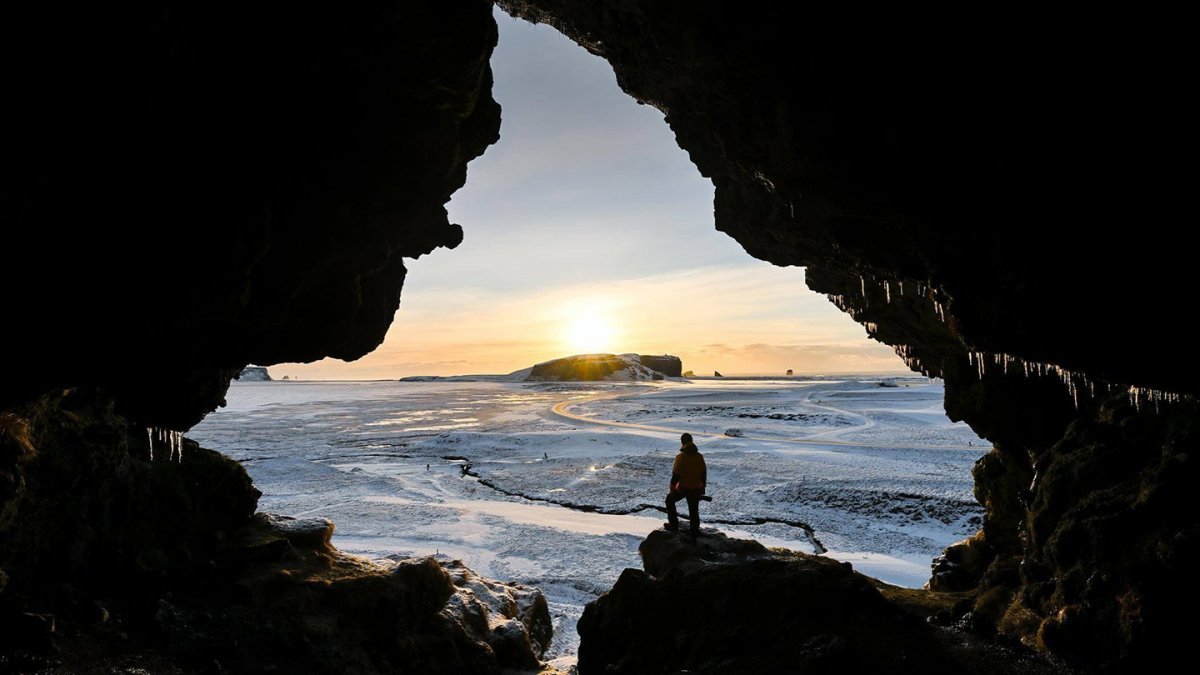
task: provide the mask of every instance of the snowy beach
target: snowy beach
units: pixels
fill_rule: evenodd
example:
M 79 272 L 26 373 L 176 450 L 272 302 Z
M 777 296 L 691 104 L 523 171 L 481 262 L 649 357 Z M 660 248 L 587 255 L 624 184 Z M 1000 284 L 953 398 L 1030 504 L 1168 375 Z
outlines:
M 526 383 L 486 381 L 233 383 L 226 408 L 211 415 L 187 435 L 244 463 L 262 494 L 260 510 L 290 515 L 328 517 L 337 524 L 333 543 L 343 550 L 374 558 L 434 555 L 459 559 L 482 575 L 538 586 L 549 599 L 557 633 L 549 657 L 572 657 L 579 641 L 573 627 L 585 604 L 609 588 L 625 567 L 640 567 L 636 545 L 665 520 L 660 510 L 680 432 L 692 432 L 708 464 L 710 502 L 701 506 L 703 525 L 768 544 L 849 561 L 860 571 L 897 585 L 918 587 L 928 578 L 930 558 L 978 529 L 982 510 L 972 497 L 971 467 L 988 447 L 967 426 L 950 422 L 942 411 L 942 383 L 903 377 L 881 379 L 735 379 L 642 383 Z

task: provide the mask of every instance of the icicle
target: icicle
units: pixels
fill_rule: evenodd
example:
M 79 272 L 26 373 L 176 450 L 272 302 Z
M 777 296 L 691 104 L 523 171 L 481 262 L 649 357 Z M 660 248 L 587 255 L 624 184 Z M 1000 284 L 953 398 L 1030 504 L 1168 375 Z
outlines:
M 888 280 L 885 280 L 883 283 L 885 294 L 886 302 L 890 304 L 891 300 L 890 291 L 890 284 Z
M 149 461 L 153 462 L 154 456 L 154 448 L 153 427 L 147 427 L 147 431 L 149 448 Z
M 860 290 L 861 294 L 864 298 L 866 297 L 865 286 L 865 278 L 860 273 Z
M 903 296 L 904 294 L 904 286 L 903 281 L 898 281 L 899 291 L 900 295 Z
M 793 203 L 790 199 L 789 202 L 790 216 L 793 220 L 795 218 L 794 213 L 794 207 Z

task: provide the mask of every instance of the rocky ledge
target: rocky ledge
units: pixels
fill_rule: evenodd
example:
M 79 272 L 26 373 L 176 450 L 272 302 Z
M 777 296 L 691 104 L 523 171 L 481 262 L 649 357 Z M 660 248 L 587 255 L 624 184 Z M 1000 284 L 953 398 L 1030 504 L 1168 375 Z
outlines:
M 322 518 L 300 519 L 254 512 L 259 494 L 240 464 L 178 435 L 132 427 L 115 413 L 112 397 L 88 389 L 53 393 L 30 405 L 0 416 L 0 559 L 0 673 L 396 673 L 483 673 L 541 671 L 540 658 L 553 635 L 547 604 L 539 590 L 483 579 L 458 562 L 422 558 L 375 562 L 338 552 L 330 543 L 334 523 Z
M 661 529 L 650 534 L 639 547 L 645 570 L 626 569 L 612 590 L 587 606 L 578 626 L 581 640 L 579 673 L 677 673 L 879 671 L 1014 673 L 1059 672 L 1055 666 L 1022 648 L 992 642 L 958 630 L 936 626 L 926 619 L 964 601 L 964 595 L 892 587 L 852 571 L 850 564 L 823 557 L 767 548 L 756 542 L 731 538 L 707 529 L 695 543 Z

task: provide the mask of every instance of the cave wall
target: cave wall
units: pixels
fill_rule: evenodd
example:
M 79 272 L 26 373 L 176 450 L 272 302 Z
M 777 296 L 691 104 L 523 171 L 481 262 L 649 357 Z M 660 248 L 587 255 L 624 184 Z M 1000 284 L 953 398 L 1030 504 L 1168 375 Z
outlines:
M 444 205 L 465 180 L 467 163 L 498 138 L 499 107 L 492 98 L 489 58 L 498 36 L 488 0 L 449 3 L 378 3 L 341 7 L 264 3 L 149 2 L 128 7 L 16 5 L 0 9 L 0 46 L 6 90 L 5 150 L 0 157 L 0 212 L 7 238 L 0 282 L 5 289 L 6 343 L 11 360 L 0 399 L 2 409 L 64 386 L 97 385 L 113 392 L 123 413 L 142 424 L 185 430 L 221 403 L 228 380 L 246 364 L 359 357 L 380 344 L 397 308 L 406 268 L 403 261 L 461 241 L 461 227 L 448 221 Z
M 95 672 L 137 666 L 153 672 L 255 672 L 285 656 L 321 673 L 342 654 L 429 664 L 429 672 L 491 671 L 499 667 L 493 648 L 452 633 L 448 650 L 435 598 L 431 616 L 414 617 L 406 592 L 425 597 L 449 589 L 355 569 L 325 585 L 289 560 L 257 560 L 280 549 L 229 552 L 231 538 L 248 527 L 258 494 L 238 464 L 184 440 L 184 463 L 167 461 L 165 443 L 150 462 L 147 434 L 186 429 L 221 404 L 230 380 L 246 365 L 362 356 L 381 342 L 396 310 L 409 259 L 461 242 L 462 227 L 449 221 L 444 204 L 466 179 L 466 164 L 498 138 L 500 108 L 492 98 L 489 59 L 498 35 L 488 0 L 458 0 L 452 3 L 377 3 L 335 6 L 258 3 L 145 2 L 127 6 L 22 4 L 0 7 L 0 67 L 6 87 L 0 163 L 0 288 L 4 289 L 5 372 L 0 394 L 0 670 Z M 256 589 L 306 615 L 249 598 Z M 344 642 L 332 645 L 322 626 L 340 624 Z M 249 559 L 223 565 L 222 555 Z
M 1121 667 L 1185 649 L 1172 614 L 1194 603 L 1184 571 L 1197 563 L 1192 536 L 1197 520 L 1180 487 L 1194 472 L 1197 377 L 1177 325 L 1190 254 L 1171 225 L 1184 213 L 1180 180 L 1165 159 L 1183 124 L 1172 41 L 1110 43 L 1108 36 L 1137 34 L 1141 18 L 967 11 L 955 15 L 834 18 L 797 3 L 722 3 L 556 0 L 498 0 L 506 12 L 554 27 L 612 65 L 620 86 L 635 99 L 658 108 L 701 173 L 714 181 L 716 225 L 756 257 L 781 265 L 806 265 L 807 283 L 865 326 L 870 336 L 892 346 L 913 370 L 946 380 L 946 410 L 995 444 L 975 469 L 976 495 L 988 511 L 981 532 L 936 561 L 931 587 L 975 592 L 960 625 L 1005 634 L 1084 666 Z
M 988 511 L 981 535 L 946 553 L 934 582 L 979 589 L 968 624 L 1004 632 L 1087 665 L 1118 664 L 1170 645 L 1178 631 L 1164 617 L 1191 597 L 1171 590 L 1195 561 L 1195 511 L 1186 504 L 1186 485 L 1195 470 L 1194 402 L 1200 383 L 1178 326 L 1192 254 L 1178 232 L 1185 186 L 1175 160 L 1190 148 L 1181 41 L 1134 15 L 972 10 L 926 16 L 830 18 L 797 3 L 612 0 L 501 0 L 513 15 L 549 23 L 612 65 L 623 90 L 660 110 L 700 172 L 714 181 L 716 225 L 755 256 L 780 265 L 806 265 L 807 280 L 920 371 L 946 379 L 947 410 L 996 444 L 976 468 L 977 494 Z M 361 356 L 381 341 L 398 304 L 407 258 L 459 243 L 463 230 L 448 221 L 444 204 L 465 179 L 467 162 L 497 139 L 499 120 L 487 61 L 497 38 L 489 1 L 311 8 L 272 2 L 230 8 L 217 3 L 140 3 L 136 7 L 13 5 L 0 9 L 0 43 L 7 94 L 4 153 L 0 153 L 0 216 L 7 234 L 1 268 L 9 362 L 0 396 L 0 410 L 15 411 L 67 386 L 104 389 L 121 424 L 185 429 L 220 403 L 229 380 L 244 364 Z M 37 484 L 19 417 L 5 419 L 0 516 L 11 529 L 38 506 L 15 499 Z M 37 570 L 17 547 L 6 549 L 4 566 L 22 576 Z M 103 453 L 122 480 L 121 438 L 111 437 Z M 137 508 L 119 517 L 137 523 Z
M 944 296 L 963 342 L 976 349 L 1055 364 L 1114 382 L 1197 393 L 1196 368 L 1179 364 L 1173 319 L 1190 256 L 1174 224 L 1183 212 L 1181 178 L 1166 162 L 1166 148 L 1180 145 L 1188 109 L 1175 85 L 1174 42 L 1137 40 L 1112 45 L 1109 30 L 1130 34 L 1141 27 L 1141 17 L 963 10 L 953 17 L 921 14 L 839 17 L 799 4 L 755 0 L 743 3 L 619 0 L 500 0 L 499 5 L 516 16 L 551 25 L 612 65 L 619 85 L 636 100 L 657 107 L 700 172 L 714 182 L 716 225 L 756 257 L 778 264 L 862 274 L 870 281 L 920 281 Z M 1101 224 L 1117 226 L 1115 234 L 1100 234 Z

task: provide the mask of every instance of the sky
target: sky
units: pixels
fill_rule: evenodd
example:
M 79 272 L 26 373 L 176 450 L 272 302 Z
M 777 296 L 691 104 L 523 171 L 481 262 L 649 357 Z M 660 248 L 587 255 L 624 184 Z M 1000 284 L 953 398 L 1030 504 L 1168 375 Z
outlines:
M 657 109 L 640 104 L 619 90 L 611 67 L 547 26 L 535 26 L 495 10 L 501 36 L 492 60 L 495 79 L 493 95 L 503 107 L 500 141 L 468 166 L 467 182 L 447 206 L 451 221 L 463 225 L 466 237 L 460 246 L 411 260 L 397 316 L 382 346 L 354 363 L 328 359 L 311 364 L 273 365 L 271 375 L 307 379 L 385 379 L 416 375 L 507 373 L 558 357 L 582 353 L 675 354 L 696 374 L 781 374 L 789 368 L 800 374 L 908 372 L 891 349 L 868 339 L 863 328 L 804 285 L 802 268 L 779 268 L 750 257 L 736 241 L 713 228 L 713 184 L 697 172 Z

